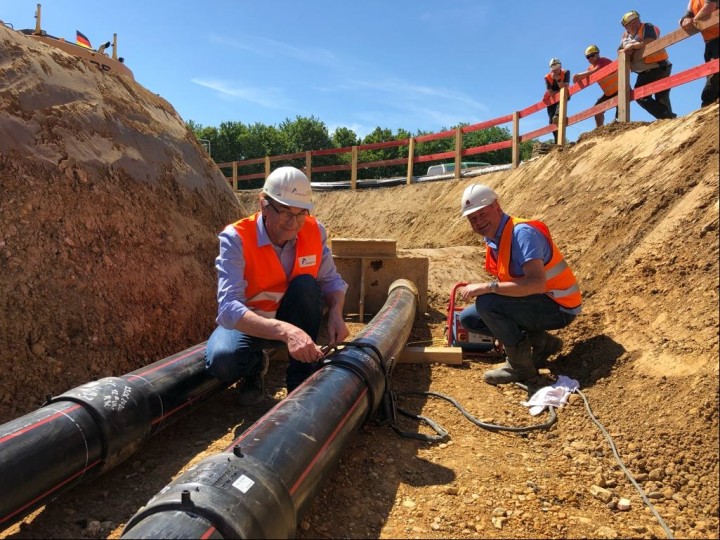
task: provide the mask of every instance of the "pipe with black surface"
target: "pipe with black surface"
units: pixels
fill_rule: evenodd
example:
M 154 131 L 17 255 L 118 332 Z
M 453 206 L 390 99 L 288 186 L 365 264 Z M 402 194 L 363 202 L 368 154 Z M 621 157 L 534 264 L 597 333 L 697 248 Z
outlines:
M 203 343 L 120 377 L 108 377 L 79 386 L 49 400 L 44 407 L 0 426 L 0 525 L 15 519 L 80 483 L 93 479 L 128 458 L 149 438 L 200 403 L 227 386 L 209 375 L 205 368 Z
M 326 365 L 250 427 L 224 451 L 200 462 L 163 489 L 127 523 L 122 538 L 289 538 L 295 536 L 298 517 L 305 512 L 353 436 L 363 424 L 380 406 L 396 357 L 404 346 L 411 331 L 417 305 L 417 288 L 408 280 L 397 280 L 390 287 L 387 300 L 380 311 L 349 345 L 329 356 Z

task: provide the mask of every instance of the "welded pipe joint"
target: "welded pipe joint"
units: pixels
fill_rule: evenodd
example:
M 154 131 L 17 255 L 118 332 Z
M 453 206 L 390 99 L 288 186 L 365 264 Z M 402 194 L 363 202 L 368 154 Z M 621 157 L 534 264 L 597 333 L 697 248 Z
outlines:
M 152 426 L 153 415 L 150 401 L 153 397 L 154 391 L 151 385 L 143 379 L 128 380 L 118 377 L 107 377 L 72 389 L 56 397 L 50 399 L 48 403 L 71 402 L 79 404 L 92 416 L 102 436 L 103 460 L 102 471 L 109 469 L 123 461 L 137 450 L 139 446 L 149 438 Z
M 249 455 L 243 455 L 238 447 L 233 451 L 211 456 L 187 471 L 136 513 L 126 525 L 121 538 L 147 538 L 142 522 L 148 517 L 156 513 L 182 512 L 192 516 L 198 516 L 209 523 L 225 538 L 293 538 L 296 531 L 296 512 L 292 498 L 285 483 L 263 463 Z

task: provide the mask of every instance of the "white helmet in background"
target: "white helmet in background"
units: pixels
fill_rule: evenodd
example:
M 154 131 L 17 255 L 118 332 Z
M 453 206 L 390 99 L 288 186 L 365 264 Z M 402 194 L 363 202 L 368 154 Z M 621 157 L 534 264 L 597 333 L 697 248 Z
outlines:
M 492 204 L 497 200 L 497 194 L 490 188 L 481 184 L 472 184 L 465 189 L 461 201 L 461 213 L 464 218 L 476 211 Z
M 304 173 L 295 167 L 285 166 L 276 169 L 268 176 L 264 184 L 262 192 L 278 202 L 287 206 L 310 210 L 314 207 L 311 198 L 312 193 L 310 182 Z
M 554 71 L 561 68 L 562 67 L 561 62 L 559 58 L 551 58 L 549 65 L 550 69 Z

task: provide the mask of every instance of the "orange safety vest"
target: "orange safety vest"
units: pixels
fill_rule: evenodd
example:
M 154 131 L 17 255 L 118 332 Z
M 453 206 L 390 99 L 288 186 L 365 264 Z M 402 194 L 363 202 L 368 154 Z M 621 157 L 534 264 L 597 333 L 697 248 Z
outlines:
M 271 243 L 259 248 L 257 236 L 257 219 L 261 216 L 260 211 L 252 216 L 238 221 L 232 225 L 242 239 L 245 264 L 244 277 L 247 283 L 245 305 L 257 314 L 267 318 L 273 318 L 287 289 L 288 282 L 298 275 L 307 274 L 317 277 L 321 261 L 323 248 L 320 228 L 315 218 L 309 216 L 298 233 L 296 241 L 296 258 L 290 278 L 286 277 L 285 272 Z
M 617 72 L 615 72 L 597 81 L 599 85 L 603 91 L 604 95 L 608 96 L 612 96 L 618 92 L 618 76 Z M 592 69 L 596 66 L 591 65 L 590 63 L 588 69 Z
M 651 64 L 659 62 L 668 59 L 668 55 L 664 48 L 646 57 L 642 60 L 647 64 Z M 661 37 L 660 36 L 660 28 L 650 23 L 643 23 L 638 31 L 638 36 L 640 40 L 644 39 L 645 30 L 648 24 L 654 27 L 657 38 Z
M 545 294 L 561 306 L 571 309 L 579 307 L 582 302 L 581 295 L 577 281 L 572 271 L 552 239 L 548 228 L 543 222 L 510 217 L 503 231 L 498 249 L 498 259 L 493 258 L 491 247 L 486 246 L 486 270 L 501 282 L 511 281 L 513 277 L 510 273 L 510 261 L 512 242 L 512 232 L 515 226 L 520 223 L 526 223 L 542 233 L 550 243 L 552 251 L 551 259 L 545 266 L 546 281 Z
M 720 26 L 715 26 L 710 28 L 706 29 L 701 32 L 703 38 L 706 42 L 718 38 L 720 35 Z M 689 10 L 695 15 L 701 10 L 705 2 L 702 0 L 690 0 Z M 712 11 L 718 10 L 716 3 L 716 9 Z
M 546 74 L 545 79 L 550 87 L 552 87 L 555 81 L 551 71 L 551 73 Z M 565 82 L 565 78 L 566 70 L 561 69 L 560 72 L 560 79 L 556 82 Z

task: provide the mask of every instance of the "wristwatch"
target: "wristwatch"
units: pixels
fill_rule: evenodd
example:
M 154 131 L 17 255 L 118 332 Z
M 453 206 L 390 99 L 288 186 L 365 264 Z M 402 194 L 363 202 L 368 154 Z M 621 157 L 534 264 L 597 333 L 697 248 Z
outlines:
M 499 284 L 497 280 L 494 280 L 489 283 L 490 292 L 493 293 L 497 293 L 499 288 Z

